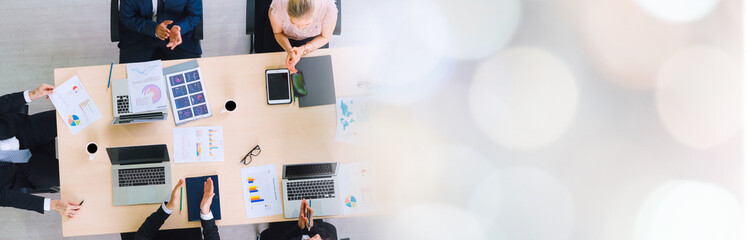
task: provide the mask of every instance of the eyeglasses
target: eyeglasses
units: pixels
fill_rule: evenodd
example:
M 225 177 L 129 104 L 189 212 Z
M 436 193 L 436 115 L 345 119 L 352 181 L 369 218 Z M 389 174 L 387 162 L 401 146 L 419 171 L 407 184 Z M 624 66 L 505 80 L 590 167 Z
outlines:
M 253 160 L 252 157 L 257 156 L 261 153 L 261 150 L 259 145 L 256 145 L 253 149 L 246 154 L 241 161 L 244 165 L 249 165 L 252 161 Z M 246 160 L 247 158 L 248 156 L 250 160 L 248 161 Z

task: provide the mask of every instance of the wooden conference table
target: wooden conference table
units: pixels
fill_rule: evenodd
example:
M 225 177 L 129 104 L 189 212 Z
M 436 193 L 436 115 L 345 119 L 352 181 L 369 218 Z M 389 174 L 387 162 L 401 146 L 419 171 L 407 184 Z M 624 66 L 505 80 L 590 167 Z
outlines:
M 174 185 L 180 178 L 218 174 L 222 218 L 216 225 L 235 225 L 292 220 L 279 215 L 251 219 L 246 217 L 240 169 L 246 167 L 239 160 L 256 145 L 260 145 L 262 152 L 249 166 L 275 164 L 280 178 L 283 164 L 311 162 L 338 161 L 342 163 L 361 161 L 374 162 L 367 158 L 369 149 L 364 146 L 348 144 L 334 141 L 336 122 L 335 105 L 298 108 L 298 101 L 285 105 L 266 105 L 265 69 L 285 68 L 285 53 L 270 53 L 204 58 L 197 59 L 205 80 L 207 96 L 213 113 L 212 117 L 187 123 L 179 127 L 211 126 L 220 125 L 224 130 L 225 159 L 221 162 L 174 164 L 172 131 L 175 126 L 171 110 L 167 120 L 152 123 L 112 126 L 111 89 L 106 90 L 110 65 L 54 69 L 55 86 L 60 84 L 77 74 L 104 117 L 92 125 L 73 136 L 58 115 L 57 120 L 61 192 L 61 198 L 75 202 L 86 199 L 81 211 L 73 221 L 62 218 L 63 236 L 71 236 L 134 232 L 159 205 L 155 204 L 113 207 L 112 192 L 111 165 L 105 147 L 159 144 L 167 144 L 171 159 L 171 181 Z M 320 49 L 311 55 L 332 55 L 336 97 L 364 96 L 367 90 L 357 87 L 358 72 L 361 68 L 356 48 Z M 186 210 L 181 215 L 175 210 L 161 229 L 200 227 L 199 221 L 188 222 Z M 100 149 L 91 162 L 84 148 L 88 142 L 97 142 Z M 126 79 L 125 64 L 118 64 L 113 67 L 112 79 Z M 235 99 L 238 109 L 229 113 L 220 113 L 226 99 Z M 168 67 L 188 60 L 163 61 L 163 67 Z

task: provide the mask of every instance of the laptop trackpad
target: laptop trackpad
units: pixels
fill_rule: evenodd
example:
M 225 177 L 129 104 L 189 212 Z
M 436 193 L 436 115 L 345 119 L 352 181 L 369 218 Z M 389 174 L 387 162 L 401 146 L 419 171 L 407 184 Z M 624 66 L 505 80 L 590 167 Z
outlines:
M 156 197 L 156 193 L 155 189 L 151 188 L 149 189 L 145 189 L 131 190 L 130 193 L 130 202 L 134 204 L 148 203 L 152 203 L 155 202 Z

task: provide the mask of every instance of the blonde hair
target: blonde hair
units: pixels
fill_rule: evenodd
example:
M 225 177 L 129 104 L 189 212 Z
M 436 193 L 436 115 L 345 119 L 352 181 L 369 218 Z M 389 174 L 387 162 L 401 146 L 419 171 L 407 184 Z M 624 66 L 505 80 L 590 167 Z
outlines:
M 314 11 L 314 0 L 289 0 L 288 3 L 287 11 L 289 16 L 293 18 L 300 18 Z

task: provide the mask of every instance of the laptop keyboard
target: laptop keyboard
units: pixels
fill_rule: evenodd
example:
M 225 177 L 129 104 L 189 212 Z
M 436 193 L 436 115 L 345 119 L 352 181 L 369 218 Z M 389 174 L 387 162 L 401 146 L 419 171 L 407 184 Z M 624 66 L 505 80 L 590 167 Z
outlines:
M 121 96 L 117 96 L 116 105 L 117 103 L 117 110 L 119 114 L 125 114 L 130 112 L 129 107 L 129 96 L 127 95 L 123 95 Z
M 333 179 L 320 179 L 322 180 L 303 181 L 299 181 L 287 182 L 287 197 L 289 201 L 297 200 L 301 200 L 302 198 L 309 199 L 335 198 L 335 187 Z
M 119 177 L 119 186 L 122 187 L 135 186 L 156 185 L 165 184 L 165 171 L 164 167 L 154 167 L 150 168 L 126 169 L 118 169 Z

